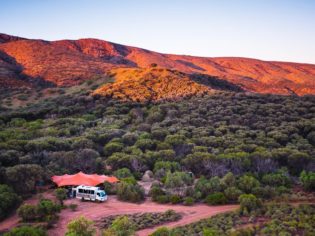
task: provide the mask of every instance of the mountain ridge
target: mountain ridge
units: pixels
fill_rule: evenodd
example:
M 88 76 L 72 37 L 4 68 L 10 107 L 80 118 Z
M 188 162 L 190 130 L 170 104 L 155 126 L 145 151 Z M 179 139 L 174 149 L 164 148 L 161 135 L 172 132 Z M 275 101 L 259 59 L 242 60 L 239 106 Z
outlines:
M 288 95 L 293 93 L 298 95 L 315 94 L 315 65 L 304 63 L 269 61 L 238 57 L 198 57 L 187 55 L 164 54 L 136 47 L 122 45 L 98 39 L 59 40 L 55 41 L 50 41 L 34 39 L 27 39 L 15 36 L 0 34 L 0 74 L 0 84 L 4 87 L 8 84 L 15 84 L 11 81 L 16 81 L 17 87 L 30 84 L 23 79 L 27 77 L 30 81 L 34 78 L 60 86 L 71 86 L 101 75 L 106 75 L 113 69 L 124 67 L 131 68 L 147 68 L 154 64 L 166 69 L 174 69 L 189 74 L 204 74 L 217 77 L 239 86 L 246 91 L 260 93 L 266 93 Z M 2 58 L 8 58 L 14 62 L 10 63 Z

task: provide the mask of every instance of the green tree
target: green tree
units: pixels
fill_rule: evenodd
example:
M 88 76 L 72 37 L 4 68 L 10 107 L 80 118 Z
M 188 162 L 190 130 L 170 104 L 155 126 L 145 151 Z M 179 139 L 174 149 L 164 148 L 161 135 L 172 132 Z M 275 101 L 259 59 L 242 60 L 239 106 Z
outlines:
M 255 188 L 260 186 L 260 185 L 259 181 L 255 178 L 251 176 L 247 175 L 245 175 L 241 177 L 238 182 L 238 187 L 243 191 L 246 193 L 251 193 L 251 191 Z
M 121 201 L 139 202 L 143 200 L 144 200 L 144 189 L 140 186 L 138 184 L 134 184 L 123 181 L 121 181 L 121 182 L 117 184 L 117 193 L 118 199 L 123 200 Z
M 6 175 L 8 184 L 13 187 L 16 193 L 24 194 L 28 194 L 33 191 L 34 191 L 36 186 L 36 182 L 42 180 L 44 177 L 44 172 L 42 167 L 38 165 L 34 164 L 20 164 L 12 167 L 8 167 L 6 170 Z
M 17 194 L 8 186 L 3 184 L 1 184 L 0 187 L 0 220 L 4 218 L 6 216 L 17 206 L 18 206 L 21 201 L 21 200 Z
M 115 176 L 120 179 L 124 178 L 133 177 L 132 173 L 131 172 L 128 168 L 122 168 L 120 169 L 119 169 L 114 172 L 114 176 Z
M 57 188 L 54 193 L 56 197 L 60 203 L 60 205 L 64 206 L 63 205 L 63 201 L 67 198 L 67 190 L 63 188 Z
M 241 214 L 246 215 L 247 215 L 253 211 L 260 208 L 262 204 L 261 203 L 261 202 L 255 195 L 251 194 L 241 194 L 239 198 L 240 206 L 240 210 Z
M 315 172 L 310 172 L 302 171 L 300 176 L 300 180 L 302 183 L 303 188 L 308 191 L 315 191 Z
M 227 201 L 227 200 L 223 193 L 219 192 L 214 193 L 210 194 L 206 197 L 205 202 L 210 205 L 221 205 L 226 203 Z
M 96 230 L 94 227 L 94 223 L 91 221 L 82 216 L 80 217 L 75 219 L 70 222 L 67 226 L 66 236 L 92 236 L 96 234 Z
M 38 216 L 38 213 L 37 206 L 28 204 L 24 204 L 18 208 L 17 212 L 19 217 L 21 217 L 23 222 L 31 222 L 37 220 Z

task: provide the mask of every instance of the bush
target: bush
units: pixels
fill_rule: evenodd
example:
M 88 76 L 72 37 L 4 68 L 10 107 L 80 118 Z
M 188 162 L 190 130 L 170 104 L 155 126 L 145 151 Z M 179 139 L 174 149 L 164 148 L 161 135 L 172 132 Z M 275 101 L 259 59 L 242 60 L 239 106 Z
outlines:
M 96 230 L 93 225 L 93 222 L 89 220 L 82 216 L 78 218 L 71 221 L 67 226 L 67 230 L 65 234 L 65 236 L 91 236 L 95 235 L 96 231 Z
M 152 186 L 149 192 L 149 196 L 151 197 L 153 201 L 156 201 L 156 199 L 158 196 L 165 195 L 165 192 L 162 190 L 163 189 L 157 186 Z
M 159 195 L 161 196 L 156 196 L 155 201 L 162 204 L 169 203 L 170 201 L 170 199 L 168 195 Z
M 23 222 L 31 222 L 37 220 L 38 217 L 37 206 L 28 204 L 23 204 L 22 207 L 21 205 L 17 211 L 19 217 L 21 217 Z
M 103 185 L 104 187 L 104 189 L 106 193 L 107 194 L 109 195 L 116 194 L 117 191 L 116 186 L 115 184 L 108 182 L 105 181 Z
M 60 206 L 57 205 L 50 200 L 46 199 L 42 199 L 37 205 L 23 204 L 17 211 L 18 215 L 23 219 L 21 220 L 25 222 L 42 221 L 50 222 L 57 219 L 57 214 L 60 210 Z
M 114 172 L 114 176 L 115 176 L 120 179 L 125 178 L 133 177 L 132 173 L 131 172 L 128 168 L 122 168 L 120 169 L 119 169 Z
M 0 220 L 2 219 L 10 213 L 21 201 L 21 200 L 16 193 L 14 193 L 13 189 L 6 185 L 0 185 Z
M 257 198 L 256 197 L 255 195 L 251 194 L 243 194 L 239 196 L 240 208 L 240 213 L 244 215 L 247 215 L 253 211 L 259 209 L 262 205 L 261 201 Z
M 193 184 L 193 179 L 188 173 L 184 172 L 173 172 L 175 173 L 168 172 L 166 176 L 165 185 L 166 188 L 178 188 L 188 186 Z
M 166 227 L 161 227 L 159 228 L 151 234 L 148 236 L 170 236 L 171 234 L 171 230 L 170 230 Z
M 281 169 L 277 171 L 277 172 L 269 174 L 264 175 L 262 179 L 262 182 L 265 184 L 276 187 L 281 186 L 290 187 L 292 183 L 288 171 L 285 169 Z
M 244 175 L 239 179 L 238 184 L 239 188 L 246 193 L 251 193 L 252 189 L 256 188 L 254 187 L 259 187 L 260 185 L 259 181 L 255 178 L 251 176 L 247 175 Z
M 136 227 L 129 219 L 127 216 L 122 216 L 124 217 L 119 217 L 113 221 L 112 225 L 108 229 L 103 232 L 103 236 L 130 236 L 134 235 Z
M 117 193 L 118 199 L 123 201 L 138 202 L 144 200 L 144 189 L 140 186 L 137 184 L 132 184 L 125 182 L 121 182 L 117 184 Z
M 9 232 L 4 234 L 4 236 L 45 236 L 47 235 L 46 231 L 40 228 L 33 227 L 29 226 L 21 226 L 23 227 L 19 227 L 11 229 Z
M 205 202 L 210 205 L 221 205 L 226 203 L 227 201 L 227 200 L 223 193 L 219 192 L 214 193 L 210 194 L 206 197 Z
M 173 204 L 177 204 L 181 202 L 182 200 L 180 196 L 176 195 L 171 195 L 170 198 L 169 197 L 171 203 Z
M 310 172 L 302 171 L 301 175 L 300 176 L 300 180 L 302 183 L 303 188 L 308 191 L 315 191 L 315 172 Z
M 184 199 L 183 204 L 187 206 L 191 206 L 194 205 L 195 201 L 196 200 L 192 197 L 187 197 L 185 198 Z
M 237 201 L 239 197 L 242 193 L 242 191 L 235 187 L 229 187 L 224 190 L 224 194 L 226 197 L 228 201 L 235 202 Z
M 67 197 L 67 190 L 63 188 L 59 188 L 57 189 L 56 189 L 54 193 L 56 197 L 60 203 L 60 205 L 64 206 L 63 205 L 63 199 L 64 201 Z

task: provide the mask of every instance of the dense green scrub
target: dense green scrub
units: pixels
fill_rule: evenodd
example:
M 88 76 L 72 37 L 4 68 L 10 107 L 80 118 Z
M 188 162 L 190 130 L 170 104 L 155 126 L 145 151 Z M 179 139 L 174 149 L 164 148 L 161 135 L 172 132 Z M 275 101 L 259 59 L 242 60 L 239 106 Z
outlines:
M 239 236 L 244 235 L 248 236 L 261 235 L 315 235 L 315 205 L 302 205 L 295 207 L 284 204 L 270 204 L 272 205 L 267 205 L 253 211 L 249 217 L 244 217 L 240 211 L 222 214 L 190 224 L 170 230 L 168 229 L 164 229 L 164 234 L 157 234 L 160 232 L 158 231 L 152 235 L 156 235 L 154 236 L 163 235 L 177 236 L 184 235 L 216 235 Z
M 120 168 L 128 168 L 137 179 L 147 170 L 153 170 L 156 178 L 160 179 L 167 187 L 180 185 L 181 178 L 190 179 L 174 172 L 191 172 L 197 177 L 204 175 L 206 179 L 225 176 L 229 171 L 238 178 L 245 175 L 253 176 L 263 184 L 273 187 L 285 186 L 286 178 L 280 178 L 278 170 L 285 167 L 290 180 L 295 176 L 299 177 L 302 171 L 306 171 L 302 179 L 306 190 L 314 190 L 315 152 L 315 96 L 300 97 L 292 96 L 260 95 L 236 93 L 222 93 L 211 96 L 195 97 L 177 101 L 167 101 L 154 104 L 124 103 L 118 101 L 92 97 L 83 92 L 75 95 L 61 95 L 57 98 L 43 100 L 39 103 L 14 110 L 0 108 L 0 184 L 10 185 L 17 194 L 26 195 L 34 192 L 37 186 L 48 182 L 53 174 L 70 174 L 79 171 L 90 173 L 110 174 Z M 225 195 L 237 200 L 238 190 L 221 188 L 208 198 L 209 202 L 224 202 L 221 194 L 215 193 L 226 191 Z M 167 181 L 167 175 L 176 178 L 177 182 Z M 241 192 L 247 193 L 246 186 Z M 205 198 L 209 194 L 201 192 Z M 194 200 L 186 199 L 188 204 Z M 173 201 L 177 202 L 177 198 L 173 196 Z

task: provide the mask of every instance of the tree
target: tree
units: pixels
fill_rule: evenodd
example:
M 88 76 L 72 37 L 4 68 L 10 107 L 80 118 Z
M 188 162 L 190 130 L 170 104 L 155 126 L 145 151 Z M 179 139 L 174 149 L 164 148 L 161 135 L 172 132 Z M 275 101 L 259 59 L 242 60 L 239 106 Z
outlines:
M 281 186 L 290 187 L 292 182 L 292 181 L 290 178 L 290 176 L 286 168 L 276 171 L 275 173 L 265 174 L 262 179 L 262 182 L 265 184 L 276 187 Z
M 137 184 L 130 183 L 123 181 L 121 181 L 121 182 L 117 184 L 117 195 L 120 200 L 134 202 L 140 202 L 140 201 L 144 200 L 144 189 L 140 186 Z
M 240 206 L 240 210 L 241 214 L 246 215 L 247 215 L 253 211 L 260 208 L 262 204 L 261 203 L 261 202 L 255 195 L 251 194 L 241 194 L 239 198 Z
M 242 194 L 242 191 L 236 187 L 229 187 L 224 190 L 224 194 L 228 200 L 232 202 L 236 202 L 241 194 Z
M 132 173 L 131 172 L 128 168 L 122 168 L 120 169 L 119 169 L 114 172 L 114 176 L 115 176 L 120 179 L 124 178 L 133 177 Z
M 206 197 L 205 202 L 210 205 L 221 205 L 226 203 L 227 201 L 227 200 L 223 193 L 219 192 L 214 193 L 210 194 Z
M 8 233 L 5 233 L 4 236 L 45 236 L 47 235 L 46 231 L 40 228 L 28 226 L 21 226 L 23 227 L 19 227 L 11 229 Z
M 18 206 L 21 201 L 21 200 L 19 197 L 9 186 L 5 185 L 0 185 L 0 220 L 4 218 L 6 216 L 17 206 Z
M 115 219 L 109 228 L 103 232 L 103 236 L 130 236 L 134 235 L 136 228 L 136 227 L 133 222 L 131 222 L 127 216 L 123 216 Z
M 28 194 L 32 191 L 34 191 L 36 186 L 36 182 L 42 180 L 44 177 L 44 172 L 41 166 L 33 164 L 21 164 L 11 167 L 6 168 L 6 175 L 8 184 L 13 187 L 16 193 L 24 194 Z
M 251 193 L 252 189 L 256 188 L 254 187 L 259 187 L 260 185 L 259 181 L 255 178 L 251 176 L 247 175 L 244 175 L 239 179 L 238 184 L 239 188 L 246 193 Z
M 302 183 L 304 189 L 308 191 L 315 191 L 315 172 L 310 172 L 302 171 L 301 175 L 300 176 L 300 180 Z
M 71 221 L 67 226 L 67 231 L 65 235 L 68 236 L 92 236 L 96 234 L 96 230 L 94 227 L 94 223 L 91 221 L 82 216 L 78 218 Z
M 56 189 L 54 193 L 56 197 L 60 203 L 60 205 L 64 206 L 63 205 L 63 199 L 64 201 L 67 197 L 67 190 L 63 188 L 59 188 L 57 189 Z
M 19 217 L 21 217 L 23 222 L 30 222 L 35 221 L 38 217 L 37 206 L 28 204 L 23 204 L 22 207 L 21 205 L 17 211 Z
M 165 185 L 166 188 L 170 188 L 170 189 L 174 188 L 178 188 L 192 185 L 193 183 L 193 179 L 188 173 L 182 172 L 173 172 L 175 173 L 168 172 L 166 176 Z
M 110 141 L 112 142 L 107 143 L 104 148 L 104 150 L 103 150 L 105 155 L 109 156 L 116 152 L 120 152 L 123 148 L 123 144 L 119 142 L 114 141 Z

